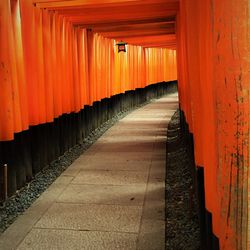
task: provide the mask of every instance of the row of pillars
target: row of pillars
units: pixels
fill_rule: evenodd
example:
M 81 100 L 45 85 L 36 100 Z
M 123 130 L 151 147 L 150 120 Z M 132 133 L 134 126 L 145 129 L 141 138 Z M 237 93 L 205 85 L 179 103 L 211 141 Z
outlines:
M 100 101 L 94 102 L 92 106 L 86 105 L 80 112 L 76 113 L 65 114 L 57 118 L 53 122 L 30 127 L 28 130 L 15 134 L 15 139 L 12 141 L 0 142 L 0 166 L 7 165 L 7 169 L 8 175 L 4 177 L 4 171 L 1 172 L 0 184 L 1 186 L 0 190 L 4 190 L 4 186 L 7 187 L 7 192 L 8 196 L 12 195 L 35 177 L 43 168 L 50 167 L 50 163 L 52 162 L 76 145 L 83 143 L 84 139 L 107 121 L 124 112 L 131 110 L 140 105 L 154 98 L 157 98 L 176 89 L 176 82 L 164 82 L 150 85 L 144 88 L 140 88 L 115 95 L 109 98 L 105 98 Z M 1 191 L 0 202 L 3 202 L 6 197 L 5 193 Z

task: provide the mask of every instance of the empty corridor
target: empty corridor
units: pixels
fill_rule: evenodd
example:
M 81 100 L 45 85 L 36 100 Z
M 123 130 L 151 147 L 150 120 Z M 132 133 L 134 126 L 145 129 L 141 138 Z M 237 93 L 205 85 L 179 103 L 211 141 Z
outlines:
M 171 94 L 148 104 L 134 111 L 118 122 L 104 134 L 82 155 L 38 198 L 36 202 L 7 229 L 0 238 L 0 249 L 84 249 L 103 250 L 155 249 L 159 250 L 165 248 L 165 179 L 166 157 L 166 135 L 167 125 L 174 112 L 178 107 L 178 99 L 177 94 Z

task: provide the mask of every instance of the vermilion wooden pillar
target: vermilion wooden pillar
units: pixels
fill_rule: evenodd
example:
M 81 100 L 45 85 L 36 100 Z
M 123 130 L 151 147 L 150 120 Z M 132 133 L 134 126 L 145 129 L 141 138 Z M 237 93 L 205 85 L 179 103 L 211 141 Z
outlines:
M 249 1 L 245 0 L 236 3 L 234 0 L 226 1 L 219 1 L 213 1 L 213 13 L 214 19 L 213 34 L 214 56 L 214 77 L 216 89 L 217 134 L 218 136 L 218 153 L 217 184 L 220 188 L 219 191 L 221 199 L 220 206 L 220 225 L 221 249 L 249 249 L 247 233 L 248 224 L 247 220 L 248 216 L 248 185 L 249 149 L 249 87 L 250 73 L 249 69 L 250 65 L 249 24 L 249 18 L 248 13 L 250 9 Z
M 178 18 L 178 64 L 180 99 L 181 107 L 184 111 L 191 130 L 194 134 L 196 166 L 201 164 L 204 168 L 205 194 L 205 202 L 206 208 L 212 215 L 213 233 L 220 239 L 220 249 L 249 249 L 248 220 L 249 203 L 248 198 L 249 136 L 249 95 L 250 65 L 249 18 L 248 13 L 250 9 L 249 2 L 245 0 L 238 2 L 231 0 L 221 0 L 187 1 L 183 0 Z

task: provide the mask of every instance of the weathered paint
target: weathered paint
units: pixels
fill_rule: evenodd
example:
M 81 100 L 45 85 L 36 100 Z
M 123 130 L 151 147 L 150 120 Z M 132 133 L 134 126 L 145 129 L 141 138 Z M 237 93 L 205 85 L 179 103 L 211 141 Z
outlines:
M 67 16 L 59 11 L 38 8 L 34 6 L 32 0 L 21 0 L 13 1 L 5 0 L 0 3 L 1 45 L 1 79 L 0 83 L 1 89 L 0 99 L 2 108 L 0 114 L 0 140 L 12 140 L 15 133 L 25 130 L 31 125 L 35 125 L 53 121 L 53 119 L 65 113 L 77 112 L 86 104 L 90 105 L 94 102 L 128 90 L 144 87 L 148 84 L 164 81 L 176 80 L 176 68 L 175 51 L 165 48 L 145 48 L 141 46 L 128 45 L 128 53 L 118 53 L 115 45 L 116 41 L 101 35 L 74 25 Z M 159 8 L 158 4 L 155 8 Z
M 85 105 L 109 96 L 133 89 L 143 87 L 150 83 L 176 79 L 176 63 L 178 67 L 178 85 L 181 108 L 184 112 L 190 129 L 194 137 L 194 148 L 196 165 L 204 168 L 206 209 L 212 214 L 213 224 L 213 231 L 220 241 L 220 249 L 250 249 L 250 235 L 248 213 L 250 206 L 248 201 L 249 131 L 249 93 L 250 67 L 249 18 L 250 4 L 248 0 L 149 0 L 145 1 L 133 0 L 97 0 L 93 1 L 79 0 L 66 1 L 58 0 L 21 0 L 13 1 L 5 0 L 0 2 L 0 99 L 1 103 L 0 116 L 0 140 L 12 140 L 14 133 L 26 130 L 29 126 L 48 122 L 64 113 L 77 112 Z M 129 44 L 127 53 L 117 53 L 115 41 L 110 38 L 125 39 Z
M 185 113 L 192 132 L 194 136 L 196 165 L 204 167 L 205 181 L 206 208 L 213 214 L 213 231 L 220 239 L 220 249 L 249 249 L 248 220 L 248 177 L 249 155 L 249 88 L 250 72 L 249 17 L 248 13 L 250 9 L 249 1 L 217 0 L 192 1 L 182 0 L 178 20 L 177 49 L 178 61 L 178 74 L 181 106 Z

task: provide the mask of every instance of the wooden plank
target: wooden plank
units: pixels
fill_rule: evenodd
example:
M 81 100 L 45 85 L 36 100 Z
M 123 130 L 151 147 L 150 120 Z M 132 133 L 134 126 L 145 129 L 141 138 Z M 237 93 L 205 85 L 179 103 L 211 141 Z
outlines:
M 93 23 L 89 23 L 85 21 L 83 22 L 85 23 L 74 23 L 81 28 L 101 29 L 106 29 L 109 27 L 116 27 L 130 25 L 138 25 L 142 24 L 147 25 L 153 23 L 158 23 L 175 22 L 175 16 L 173 15 L 174 16 L 155 18 L 147 18 L 140 20 L 133 19 L 129 20 L 112 21 L 108 20 L 104 22 L 96 21 L 98 22 Z
M 105 32 L 115 32 L 128 31 L 132 32 L 141 31 L 154 31 L 159 30 L 157 31 L 164 30 L 175 29 L 175 22 L 173 21 L 169 22 L 155 23 L 144 24 L 140 24 L 124 25 L 115 25 L 114 23 L 114 26 L 98 27 L 94 28 L 93 31 L 98 33 Z
M 174 30 L 159 31 L 155 30 L 157 31 L 145 31 L 129 32 L 131 31 L 124 32 L 126 31 L 120 32 L 101 32 L 100 34 L 104 36 L 104 37 L 116 39 L 121 39 L 122 37 L 122 40 L 127 38 L 136 37 L 140 38 L 148 36 L 157 36 L 169 34 L 174 34 Z
M 179 7 L 178 0 L 124 0 L 73 0 L 63 0 L 65 1 L 59 0 L 33 0 L 33 2 L 37 7 L 42 8 L 59 9 L 66 8 L 70 9 L 71 8 L 76 8 L 90 6 L 95 7 L 93 8 L 110 5 L 108 6 L 118 6 L 122 7 L 127 5 L 129 4 L 138 5 L 142 5 L 158 3 L 163 4 L 171 4 L 177 6 L 175 7 Z
M 155 11 L 157 12 L 150 12 L 142 13 L 144 12 L 132 13 L 117 13 L 112 15 L 112 13 L 106 13 L 101 16 L 96 16 L 92 14 L 87 13 L 83 15 L 76 15 L 68 17 L 66 19 L 74 24 L 91 24 L 110 21 L 115 22 L 116 22 L 132 20 L 137 20 L 137 21 L 156 17 L 157 18 L 163 18 L 167 16 L 175 16 L 176 12 Z

